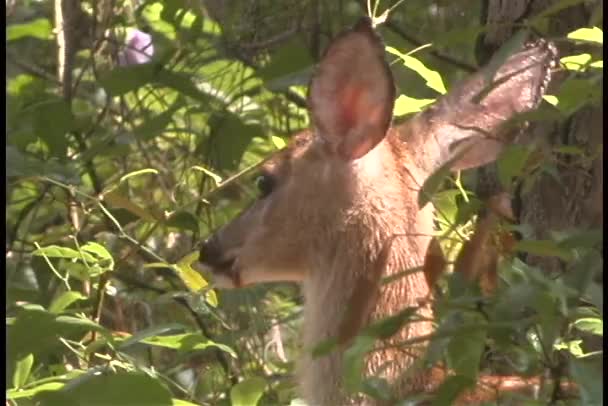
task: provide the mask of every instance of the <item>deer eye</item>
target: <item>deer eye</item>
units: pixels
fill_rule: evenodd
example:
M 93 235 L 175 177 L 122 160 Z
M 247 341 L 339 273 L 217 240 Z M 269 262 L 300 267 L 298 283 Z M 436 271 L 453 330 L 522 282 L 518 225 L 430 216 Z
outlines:
M 271 175 L 267 174 L 262 174 L 257 177 L 255 182 L 258 189 L 260 193 L 260 198 L 264 198 L 268 196 L 273 190 L 275 186 L 275 179 Z

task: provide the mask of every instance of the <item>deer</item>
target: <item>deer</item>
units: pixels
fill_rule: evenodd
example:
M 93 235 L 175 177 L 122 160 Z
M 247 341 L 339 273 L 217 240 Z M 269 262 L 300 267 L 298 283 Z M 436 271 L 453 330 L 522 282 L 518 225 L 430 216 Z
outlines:
M 210 270 L 217 287 L 236 288 L 266 282 L 296 282 L 301 284 L 304 298 L 302 345 L 309 350 L 325 340 L 338 336 L 343 345 L 326 355 L 315 357 L 308 351 L 303 355 L 298 368 L 298 382 L 303 398 L 311 405 L 382 404 L 377 401 L 348 393 L 343 387 L 342 360 L 348 340 L 372 322 L 397 313 L 407 307 L 417 307 L 416 320 L 406 324 L 383 345 L 433 334 L 432 309 L 424 301 L 432 291 L 421 272 L 412 272 L 387 284 L 380 284 L 382 278 L 393 276 L 404 270 L 421 268 L 434 230 L 433 204 L 418 208 L 417 197 L 425 180 L 444 164 L 454 171 L 477 167 L 496 160 L 502 150 L 512 141 L 501 128 L 514 117 L 537 108 L 550 80 L 556 57 L 555 47 L 544 39 L 528 43 L 500 63 L 492 62 L 454 87 L 429 107 L 398 125 L 392 125 L 396 91 L 391 72 L 384 56 L 384 47 L 369 18 L 365 17 L 330 42 L 311 78 L 307 98 L 311 127 L 293 136 L 288 145 L 263 163 L 258 180 L 259 197 L 233 220 L 218 229 L 200 245 L 200 261 L 204 269 Z M 400 397 L 437 388 L 437 372 L 431 372 L 412 377 L 405 373 L 424 352 L 425 342 L 403 349 L 389 345 L 379 346 L 365 358 L 365 373 L 384 377 Z M 460 400 L 470 405 L 484 396 L 473 394 Z M 503 387 L 495 386 L 497 391 L 518 385 L 504 381 Z

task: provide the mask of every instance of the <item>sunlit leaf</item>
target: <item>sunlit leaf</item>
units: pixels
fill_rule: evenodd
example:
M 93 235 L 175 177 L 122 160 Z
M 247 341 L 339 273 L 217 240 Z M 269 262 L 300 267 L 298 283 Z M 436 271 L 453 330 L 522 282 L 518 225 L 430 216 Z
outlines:
M 222 182 L 222 178 L 218 175 L 210 170 L 202 166 L 196 165 L 191 168 L 195 170 L 200 171 L 209 176 L 214 180 L 216 186 L 217 186 Z
M 31 37 L 46 40 L 51 38 L 52 26 L 47 18 L 39 18 L 28 22 L 19 24 L 11 24 L 7 26 L 6 35 L 7 42 L 27 37 Z
M 259 400 L 263 394 L 266 386 L 266 381 L 260 377 L 252 377 L 244 380 L 233 386 L 230 391 L 230 398 L 232 402 L 232 406 L 253 406 L 257 405 Z
M 566 69 L 574 71 L 580 71 L 584 70 L 587 65 L 591 60 L 591 55 L 587 53 L 582 54 L 574 55 L 567 56 L 560 59 L 560 63 L 564 65 Z
M 421 111 L 425 107 L 434 102 L 434 99 L 416 99 L 405 95 L 401 95 L 396 99 L 393 112 L 394 116 L 402 116 L 407 114 L 414 113 Z
M 121 183 L 130 178 L 140 176 L 144 174 L 158 174 L 158 170 L 151 168 L 145 168 L 147 169 L 143 169 L 130 172 L 125 175 L 122 176 L 119 181 Z
M 577 320 L 572 324 L 579 330 L 584 331 L 593 334 L 601 336 L 603 335 L 603 320 L 600 318 L 582 318 Z
M 569 33 L 566 37 L 570 39 L 583 41 L 588 42 L 603 44 L 603 33 L 601 29 L 597 27 L 591 28 L 581 28 Z
M 80 300 L 85 300 L 88 298 L 79 292 L 75 291 L 68 291 L 63 293 L 52 302 L 49 307 L 49 310 L 51 313 L 58 314 L 62 312 L 73 303 Z
M 27 381 L 29 377 L 34 360 L 33 354 L 28 354 L 16 362 L 15 370 L 12 377 L 13 387 L 18 389 L 22 387 Z
M 229 347 L 223 344 L 215 342 L 202 336 L 200 333 L 182 333 L 184 334 L 168 335 L 158 335 L 142 338 L 137 341 L 150 345 L 168 348 L 185 352 L 189 352 L 199 350 L 203 350 L 212 347 L 217 348 L 229 354 L 236 359 L 236 353 Z
M 427 86 L 441 94 L 445 94 L 447 91 L 440 74 L 437 72 L 428 68 L 418 59 L 412 56 L 401 53 L 397 49 L 390 47 L 386 47 L 387 52 L 397 56 L 400 58 L 405 66 L 419 74 L 426 82 Z

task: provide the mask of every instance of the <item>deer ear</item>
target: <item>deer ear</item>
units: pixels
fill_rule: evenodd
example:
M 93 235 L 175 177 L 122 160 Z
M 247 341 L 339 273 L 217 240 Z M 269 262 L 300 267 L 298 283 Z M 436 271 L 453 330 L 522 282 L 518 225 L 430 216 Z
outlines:
M 384 50 L 381 40 L 375 33 L 368 18 L 363 18 L 349 31 L 336 38 L 326 51 L 309 86 L 308 101 L 312 122 L 318 135 L 328 142 L 334 152 L 348 161 L 362 157 L 379 143 L 384 137 L 390 125 L 394 103 L 395 89 L 390 69 L 384 59 Z

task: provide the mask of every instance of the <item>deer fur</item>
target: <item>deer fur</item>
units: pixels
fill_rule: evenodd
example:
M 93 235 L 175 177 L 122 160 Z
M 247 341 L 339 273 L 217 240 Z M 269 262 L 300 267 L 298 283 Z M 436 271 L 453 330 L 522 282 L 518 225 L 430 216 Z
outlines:
M 399 126 L 390 127 L 395 91 L 391 73 L 384 59 L 384 50 L 368 19 L 362 19 L 354 28 L 339 36 L 330 44 L 311 82 L 309 96 L 312 128 L 293 137 L 290 145 L 267 161 L 260 170 L 266 182 L 264 194 L 234 220 L 217 231 L 202 245 L 201 260 L 227 287 L 238 287 L 262 282 L 281 281 L 301 281 L 305 300 L 303 337 L 305 353 L 299 367 L 299 383 L 304 398 L 311 405 L 371 404 L 372 400 L 348 396 L 342 385 L 342 358 L 345 345 L 327 355 L 313 359 L 309 350 L 324 340 L 337 336 L 344 344 L 370 322 L 396 313 L 407 307 L 418 307 L 415 319 L 380 346 L 428 335 L 433 332 L 431 308 L 420 304 L 430 293 L 422 272 L 415 272 L 380 287 L 380 278 L 421 267 L 434 228 L 432 205 L 419 209 L 417 199 L 422 183 L 439 167 L 447 163 L 454 169 L 475 167 L 495 159 L 504 145 L 510 141 L 500 125 L 517 114 L 535 108 L 546 87 L 555 56 L 553 46 L 544 42 L 531 45 L 507 59 L 500 66 L 486 68 L 459 85 L 429 108 Z M 418 346 L 374 351 L 366 359 L 366 373 L 386 378 L 399 396 L 435 388 L 432 374 L 412 377 L 405 374 L 412 363 L 423 355 L 424 343 L 422 339 Z M 480 100 L 474 99 L 485 91 Z

